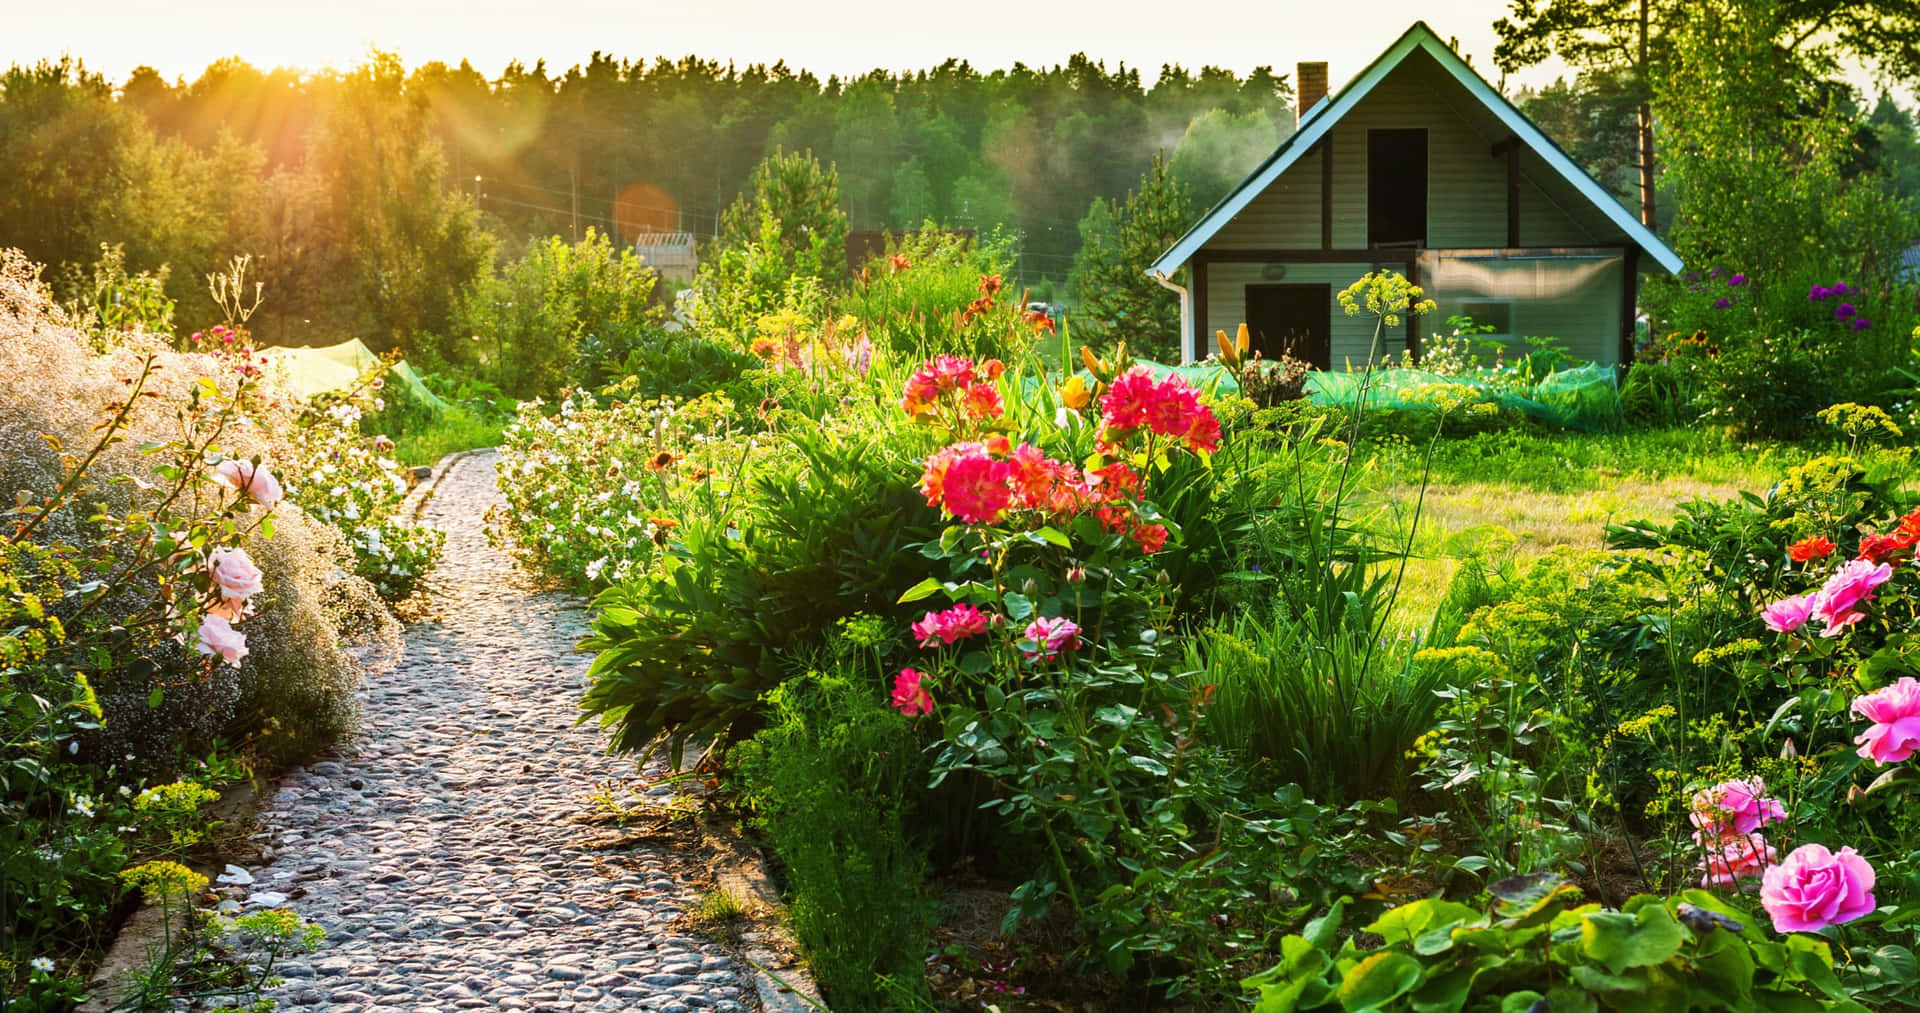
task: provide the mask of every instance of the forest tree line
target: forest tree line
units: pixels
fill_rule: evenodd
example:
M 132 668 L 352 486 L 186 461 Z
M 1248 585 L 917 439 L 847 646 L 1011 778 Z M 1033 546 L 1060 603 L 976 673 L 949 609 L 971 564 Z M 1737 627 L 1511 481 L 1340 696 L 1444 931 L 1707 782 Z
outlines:
M 189 327 L 209 314 L 205 276 L 244 252 L 267 296 L 250 326 L 261 341 L 324 344 L 359 335 L 376 347 L 410 346 L 418 334 L 451 338 L 462 326 L 460 302 L 481 280 L 548 235 L 577 240 L 589 228 L 627 243 L 640 231 L 683 230 L 708 241 L 758 163 L 776 151 L 808 151 L 836 169 L 840 204 L 853 229 L 904 229 L 927 222 L 1012 236 L 1018 275 L 1042 296 L 1065 297 L 1068 280 L 1123 274 L 1127 196 L 1175 182 L 1182 192 L 1151 194 L 1156 221 L 1192 221 L 1293 130 L 1294 94 L 1290 76 L 1264 67 L 1243 76 L 1217 68 L 1162 67 L 1149 87 L 1138 68 L 1111 69 L 1081 53 L 1054 67 L 980 71 L 957 59 L 925 71 L 824 79 L 783 65 L 739 67 L 694 57 L 632 62 L 601 54 L 563 72 L 515 62 L 491 79 L 467 63 L 407 66 L 380 52 L 346 71 L 259 70 L 236 57 L 173 83 L 145 66 L 116 84 L 69 58 L 10 68 L 0 80 L 0 241 L 47 265 L 57 291 L 71 298 L 98 276 L 104 248 L 128 272 L 153 272 Z M 1622 0 L 1552 0 L 1508 37 L 1549 41 L 1580 68 L 1575 78 L 1514 95 L 1517 104 L 1631 208 L 1641 201 L 1636 116 L 1652 94 L 1640 67 L 1568 48 L 1582 30 L 1546 8 L 1619 7 Z M 1895 196 L 1920 195 L 1920 146 L 1912 113 L 1884 95 L 1871 102 L 1836 82 L 1830 66 L 1800 61 L 1822 105 L 1803 112 L 1844 123 L 1852 132 L 1848 171 L 1873 175 Z M 1545 44 L 1508 47 L 1503 63 L 1522 65 Z M 1662 199 L 1658 224 L 1665 227 L 1676 202 Z M 1132 236 L 1142 250 L 1170 236 Z

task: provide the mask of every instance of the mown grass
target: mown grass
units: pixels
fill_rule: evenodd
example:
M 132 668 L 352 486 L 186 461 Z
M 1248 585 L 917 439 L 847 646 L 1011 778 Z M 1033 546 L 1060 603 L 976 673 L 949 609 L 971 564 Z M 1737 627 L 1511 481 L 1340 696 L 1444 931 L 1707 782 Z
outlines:
M 1523 564 L 1556 548 L 1599 549 L 1608 523 L 1671 519 L 1679 505 L 1693 499 L 1728 499 L 1743 490 L 1764 491 L 1791 467 L 1829 449 L 1803 444 L 1742 445 L 1699 429 L 1666 429 L 1611 434 L 1552 433 L 1518 430 L 1441 441 L 1433 449 L 1429 470 L 1424 446 L 1392 440 L 1376 448 L 1359 492 L 1367 529 L 1396 546 L 1411 546 L 1411 555 L 1397 613 L 1398 624 L 1417 628 L 1433 610 L 1463 558 Z M 1407 538 L 1417 510 L 1419 529 Z
M 457 403 L 429 421 L 421 419 L 391 435 L 395 443 L 395 457 L 408 466 L 431 466 L 448 453 L 500 445 L 506 422 L 497 418 L 491 418 Z

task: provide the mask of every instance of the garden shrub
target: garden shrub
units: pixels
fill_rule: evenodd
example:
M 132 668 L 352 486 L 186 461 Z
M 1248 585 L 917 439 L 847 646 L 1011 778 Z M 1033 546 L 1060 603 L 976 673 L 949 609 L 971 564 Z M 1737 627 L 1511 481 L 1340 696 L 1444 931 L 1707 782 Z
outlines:
M 650 298 L 658 277 L 631 250 L 615 247 L 607 236 L 592 229 L 575 245 L 556 237 L 531 245 L 524 257 L 476 287 L 460 304 L 453 341 L 435 351 L 441 359 L 466 367 L 516 396 L 549 396 L 572 384 L 596 385 L 613 376 L 633 351 L 657 340 L 664 313 Z
M 888 1010 L 898 991 L 878 980 L 886 977 L 924 995 L 923 970 L 933 909 L 924 884 L 924 845 L 910 829 L 916 792 L 926 779 L 918 742 L 905 717 L 887 708 L 873 688 L 880 677 L 871 660 L 857 660 L 871 649 L 855 646 L 827 671 L 787 680 L 766 695 L 767 727 L 734 751 L 733 760 L 745 805 L 768 836 L 789 898 L 791 923 L 815 977 L 838 1010 Z M 849 636 L 870 636 L 873 623 L 856 618 L 846 626 Z
M 1752 915 L 1703 890 L 1689 890 L 1671 898 L 1637 895 L 1615 912 L 1580 902 L 1580 891 L 1550 875 L 1511 878 L 1491 887 L 1492 903 L 1484 908 L 1438 898 L 1419 900 L 1390 910 L 1357 932 L 1340 937 L 1341 906 L 1280 941 L 1281 964 L 1245 980 L 1257 1013 L 1291 1013 L 1296 1010 L 1422 1009 L 1459 1011 L 1704 1009 L 1779 1010 L 1861 1010 L 1839 975 L 1828 943 L 1802 934 L 1769 940 Z M 1378 947 L 1361 941 L 1380 938 Z
M 689 511 L 671 528 L 657 566 L 639 571 L 597 596 L 593 635 L 582 647 L 597 652 L 583 708 L 613 728 L 613 749 L 643 751 L 664 733 L 675 758 L 689 735 L 745 737 L 758 728 L 760 696 L 790 675 L 793 656 L 821 643 L 839 620 L 861 613 L 899 614 L 897 581 L 931 568 L 908 548 L 934 537 L 933 516 L 906 479 L 921 436 L 910 430 L 866 427 L 862 419 L 842 419 L 827 427 L 786 432 L 761 456 L 763 466 L 728 492 L 725 510 Z
M 407 471 L 393 456 L 394 442 L 383 435 L 363 436 L 362 421 L 386 410 L 384 376 L 388 367 L 384 361 L 368 371 L 349 390 L 315 397 L 300 414 L 290 432 L 293 454 L 284 471 L 288 494 L 310 517 L 345 534 L 355 560 L 355 572 L 374 586 L 387 601 L 400 601 L 412 595 L 438 563 L 444 546 L 444 533 L 397 515 L 410 487 Z
M 32 266 L 11 252 L 0 260 L 0 471 L 12 504 L 0 542 L 0 838 L 7 921 L 0 958 L 9 1001 L 27 1008 L 63 1009 L 79 990 L 72 974 L 98 942 L 121 891 L 114 876 L 131 853 L 153 847 L 153 820 L 126 800 L 142 785 L 180 780 L 182 762 L 223 741 L 241 743 L 264 768 L 301 759 L 351 726 L 354 688 L 364 668 L 390 662 L 398 651 L 397 624 L 366 582 L 352 574 L 352 558 L 337 532 L 283 502 L 271 470 L 288 458 L 293 425 L 284 400 L 262 392 L 259 360 L 243 348 L 207 354 L 172 353 L 157 336 L 127 331 L 114 351 L 97 356 L 51 301 Z

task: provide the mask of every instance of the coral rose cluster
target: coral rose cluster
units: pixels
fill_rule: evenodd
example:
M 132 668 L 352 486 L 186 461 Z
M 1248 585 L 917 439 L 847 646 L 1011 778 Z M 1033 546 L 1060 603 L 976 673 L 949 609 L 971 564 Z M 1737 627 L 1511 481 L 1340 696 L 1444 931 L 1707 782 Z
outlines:
M 997 524 L 1016 511 L 1028 511 L 1048 522 L 1058 522 L 1092 511 L 1107 530 L 1128 535 L 1145 551 L 1153 552 L 1164 546 L 1169 532 L 1163 525 L 1143 522 L 1139 508 L 1142 490 L 1138 475 L 1123 462 L 1086 472 L 1068 463 L 1054 460 L 1028 442 L 1013 448 L 1005 437 L 996 435 L 984 441 L 955 442 L 928 457 L 919 486 L 928 504 L 967 524 Z
M 964 603 L 943 611 L 928 611 L 923 619 L 911 625 L 912 634 L 920 647 L 949 646 L 963 639 L 986 632 L 990 624 L 998 623 L 999 617 L 984 613 L 973 605 Z
M 963 419 L 977 421 L 1000 417 L 1004 411 L 1002 399 L 993 383 L 1004 372 L 1004 365 L 995 358 L 977 364 L 965 357 L 946 355 L 928 361 L 909 378 L 901 403 L 902 411 L 915 420 L 937 421 L 944 411 L 950 411 Z
M 1180 440 L 1195 453 L 1209 453 L 1217 449 L 1221 434 L 1219 423 L 1209 408 L 1199 402 L 1197 392 L 1176 374 L 1157 381 L 1147 366 L 1135 366 L 1114 379 L 1108 390 L 1101 398 L 1103 443 L 1118 446 L 1141 430 Z

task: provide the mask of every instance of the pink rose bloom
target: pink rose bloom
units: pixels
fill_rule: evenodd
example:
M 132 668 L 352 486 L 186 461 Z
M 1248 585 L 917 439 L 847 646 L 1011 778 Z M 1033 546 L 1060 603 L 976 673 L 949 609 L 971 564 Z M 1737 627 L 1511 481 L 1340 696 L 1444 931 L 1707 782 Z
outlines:
M 957 519 L 970 524 L 991 524 L 1002 518 L 1013 496 L 1008 483 L 1012 470 L 1008 464 L 981 454 L 969 454 L 954 460 L 946 469 L 943 488 L 945 508 Z
M 1906 761 L 1920 746 L 1920 682 L 1911 677 L 1903 677 L 1894 684 L 1856 698 L 1851 705 L 1852 712 L 1874 723 L 1854 740 L 1859 746 L 1858 754 L 1881 765 Z
M 251 560 L 243 547 L 214 549 L 209 555 L 207 569 L 218 588 L 222 598 L 242 601 L 263 591 L 262 573 Z
M 1885 562 L 1877 566 L 1870 562 L 1856 559 L 1847 562 L 1826 582 L 1815 597 L 1811 616 L 1826 625 L 1821 637 L 1835 637 L 1865 617 L 1859 605 L 1871 598 L 1873 589 L 1891 578 L 1891 566 Z
M 237 666 L 248 654 L 245 635 L 233 629 L 228 620 L 217 615 L 210 614 L 202 617 L 199 630 L 198 652 L 202 654 L 217 655 L 230 665 Z
M 928 611 L 922 620 L 912 624 L 911 631 L 921 647 L 933 647 L 937 643 L 950 645 L 964 638 L 985 632 L 990 618 L 971 604 L 961 604 L 942 612 Z
M 892 705 L 904 715 L 911 717 L 932 712 L 933 701 L 929 692 L 922 684 L 922 674 L 912 668 L 905 668 L 897 675 L 892 694 Z
M 1762 611 L 1763 620 L 1769 629 L 1782 634 L 1794 632 L 1808 621 L 1814 607 L 1814 595 L 1808 594 L 1788 598 L 1765 606 Z
M 1785 810 L 1779 801 L 1765 796 L 1766 789 L 1763 780 L 1757 778 L 1729 780 L 1695 794 L 1692 800 L 1690 818 L 1695 827 L 1707 832 L 1722 828 L 1739 835 L 1752 834 L 1759 827 L 1785 819 Z
M 1703 872 L 1702 887 L 1734 888 L 1739 879 L 1763 875 L 1765 871 L 1777 861 L 1777 849 L 1767 843 L 1760 833 L 1728 835 L 1716 841 L 1704 842 L 1706 850 L 1702 858 Z
M 212 475 L 213 480 L 236 491 L 246 493 L 263 508 L 271 509 L 277 505 L 284 496 L 282 487 L 271 471 L 262 464 L 257 466 L 250 460 L 230 458 L 222 461 L 214 467 Z
M 1061 653 L 1074 650 L 1079 646 L 1078 636 L 1080 629 L 1075 623 L 1063 617 L 1048 618 L 1042 617 L 1034 620 L 1024 631 L 1025 638 L 1034 643 L 1035 649 L 1025 652 L 1030 660 L 1052 660 Z
M 1872 866 L 1850 847 L 1844 847 L 1836 854 L 1815 843 L 1797 848 L 1780 863 L 1767 869 L 1762 877 L 1761 902 L 1779 932 L 1816 931 L 1827 926 L 1851 921 L 1873 912 L 1878 905 L 1872 892 L 1876 877 Z

